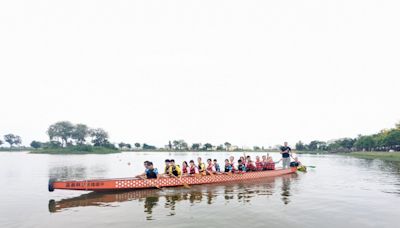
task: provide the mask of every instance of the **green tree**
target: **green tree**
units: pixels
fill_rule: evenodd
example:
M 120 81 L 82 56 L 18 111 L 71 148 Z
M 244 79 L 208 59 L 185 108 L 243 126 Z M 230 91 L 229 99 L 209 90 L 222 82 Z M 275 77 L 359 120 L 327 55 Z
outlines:
M 92 142 L 94 146 L 107 146 L 110 144 L 108 140 L 108 133 L 104 130 L 100 128 L 96 128 L 98 129 L 93 129 L 90 131 L 90 135 L 92 138 Z
M 0 140 L 0 146 L 4 143 L 2 142 L 4 141 Z
M 370 151 L 375 147 L 375 142 L 373 136 L 359 136 L 359 137 L 354 144 L 355 147 L 360 150 L 365 150 L 363 149 Z
M 8 134 L 4 135 L 4 138 L 5 142 L 9 143 L 10 147 L 12 148 L 14 144 L 17 145 L 21 144 L 22 142 L 22 140 L 20 136 L 12 134 Z
M 69 139 L 72 137 L 72 134 L 74 130 L 74 126 L 71 122 L 67 121 L 61 121 L 54 124 L 50 125 L 47 131 L 47 133 L 51 141 L 55 139 L 57 139 L 55 140 L 61 139 L 63 145 L 67 146 L 68 140 Z
M 322 142 L 317 140 L 315 140 L 311 141 L 308 145 L 308 149 L 311 151 L 315 151 L 319 149 L 320 145 Z
M 201 146 L 200 143 L 193 143 L 191 147 L 192 150 L 199 150 Z
M 300 142 L 297 142 L 295 146 L 296 150 L 301 151 L 305 151 L 306 149 L 306 148 L 303 142 L 302 141 L 298 141 Z
M 121 150 L 125 148 L 126 146 L 126 144 L 122 142 L 118 144 L 118 145 Z
M 208 150 L 212 148 L 212 144 L 208 143 L 206 143 L 205 145 L 204 143 L 203 150 Z
M 137 149 L 138 149 L 142 146 L 141 145 L 140 143 L 136 143 L 134 144 Z
M 157 148 L 155 146 L 149 145 L 145 143 L 144 143 L 142 147 L 144 151 L 145 150 L 156 150 Z
M 179 141 L 177 140 L 173 140 L 172 144 L 173 144 L 174 149 L 177 150 L 179 149 Z
M 41 147 L 42 147 L 42 143 L 38 141 L 35 141 L 35 140 L 31 142 L 30 145 L 31 147 L 37 149 Z
M 227 142 L 224 143 L 226 150 L 230 150 L 230 149 L 232 145 L 231 143 Z
M 72 139 L 76 140 L 76 143 L 80 145 L 84 144 L 84 143 L 90 132 L 90 130 L 88 126 L 84 124 L 77 124 L 73 129 L 71 133 L 71 135 Z
M 399 146 L 400 144 L 400 130 L 394 129 L 387 134 L 384 140 L 384 145 L 387 147 L 391 148 L 395 146 Z

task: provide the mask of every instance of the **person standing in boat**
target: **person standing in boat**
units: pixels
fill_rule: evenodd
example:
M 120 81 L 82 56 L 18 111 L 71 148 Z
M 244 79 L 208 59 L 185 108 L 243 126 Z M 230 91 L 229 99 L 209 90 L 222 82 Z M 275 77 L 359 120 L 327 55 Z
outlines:
M 288 145 L 288 143 L 286 142 L 284 142 L 284 146 L 283 146 L 280 148 L 281 152 L 280 152 L 282 155 L 282 159 L 283 169 L 289 168 L 290 166 L 291 149 Z

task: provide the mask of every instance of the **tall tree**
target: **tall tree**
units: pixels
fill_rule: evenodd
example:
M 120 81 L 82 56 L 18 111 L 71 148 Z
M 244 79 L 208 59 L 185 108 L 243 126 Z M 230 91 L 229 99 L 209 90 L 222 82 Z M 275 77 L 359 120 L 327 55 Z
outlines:
M 375 145 L 375 142 L 372 136 L 359 136 L 359 137 L 354 144 L 355 147 L 360 150 L 365 150 L 369 151 L 373 149 Z
M 16 145 L 18 145 L 22 143 L 22 140 L 20 136 L 12 134 L 8 134 L 4 135 L 4 138 L 5 142 L 9 143 L 10 147 L 13 147 L 14 143 Z
M 395 146 L 400 146 L 400 130 L 394 129 L 392 130 L 391 130 L 385 138 L 384 143 L 387 147 L 391 148 Z
M 4 143 L 2 142 L 4 141 L 0 140 L 0 146 Z
M 75 139 L 77 144 L 81 145 L 84 144 L 84 143 L 90 132 L 90 130 L 88 126 L 84 124 L 77 124 L 73 129 L 71 135 L 72 139 Z
M 175 150 L 178 150 L 179 148 L 179 141 L 177 140 L 173 140 L 172 144 L 173 144 Z
M 118 145 L 121 150 L 125 148 L 126 146 L 126 144 L 122 142 L 118 144 Z
M 136 143 L 134 144 L 137 149 L 138 149 L 142 146 L 141 145 L 140 143 Z
M 51 141 L 55 139 L 57 140 L 60 139 L 62 140 L 62 145 L 67 145 L 68 141 L 72 136 L 73 130 L 74 130 L 74 126 L 71 122 L 67 121 L 61 121 L 54 124 L 50 125 L 47 131 L 47 133 Z
M 199 150 L 201 146 L 201 144 L 199 143 L 193 143 L 191 147 L 192 150 Z
M 300 142 L 297 142 L 295 146 L 296 150 L 301 151 L 307 150 L 306 149 L 306 148 L 303 142 L 302 141 L 298 141 Z
M 208 143 L 204 144 L 203 148 L 204 150 L 208 150 L 212 148 L 212 144 Z
M 230 150 L 231 144 L 232 143 L 226 142 L 224 143 L 226 150 Z
M 96 128 L 98 129 L 93 129 L 90 131 L 90 135 L 92 138 L 92 142 L 94 145 L 95 146 L 105 146 L 109 144 L 108 137 L 109 137 L 107 132 L 104 130 L 100 128 Z

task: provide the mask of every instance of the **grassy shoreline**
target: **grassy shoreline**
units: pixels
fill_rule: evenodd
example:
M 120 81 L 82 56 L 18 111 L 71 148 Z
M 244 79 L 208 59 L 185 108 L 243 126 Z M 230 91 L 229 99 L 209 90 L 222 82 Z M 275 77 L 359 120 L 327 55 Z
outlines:
M 387 161 L 391 161 L 400 162 L 400 152 L 351 152 L 349 153 L 341 153 L 341 155 L 346 155 L 359 158 L 370 159 L 379 159 Z

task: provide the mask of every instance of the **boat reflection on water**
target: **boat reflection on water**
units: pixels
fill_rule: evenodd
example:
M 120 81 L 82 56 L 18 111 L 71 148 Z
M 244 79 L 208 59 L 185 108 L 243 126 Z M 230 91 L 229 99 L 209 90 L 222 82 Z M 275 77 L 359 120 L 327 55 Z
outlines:
M 291 195 L 290 190 L 291 182 L 296 181 L 298 177 L 297 173 L 284 176 L 239 182 L 235 183 L 227 183 L 223 185 L 212 184 L 208 185 L 193 185 L 190 189 L 182 188 L 166 188 L 162 190 L 156 189 L 151 189 L 117 192 L 109 192 L 105 193 L 97 192 L 93 192 L 81 195 L 77 197 L 64 199 L 58 201 L 52 200 L 49 201 L 49 210 L 51 213 L 60 212 L 73 208 L 79 207 L 96 206 L 113 206 L 117 203 L 132 201 L 140 202 L 144 204 L 144 210 L 147 219 L 152 219 L 153 209 L 162 202 L 165 209 L 169 209 L 169 216 L 175 215 L 177 203 L 182 201 L 186 201 L 193 205 L 199 203 L 213 204 L 219 197 L 226 203 L 235 201 L 244 204 L 250 203 L 253 198 L 257 196 L 271 196 L 275 193 L 280 194 L 282 200 L 284 204 L 289 204 Z

